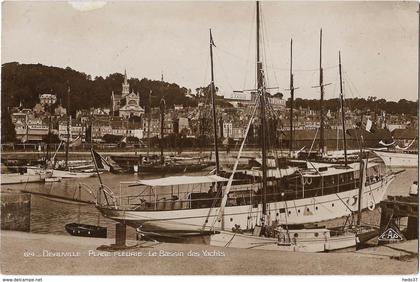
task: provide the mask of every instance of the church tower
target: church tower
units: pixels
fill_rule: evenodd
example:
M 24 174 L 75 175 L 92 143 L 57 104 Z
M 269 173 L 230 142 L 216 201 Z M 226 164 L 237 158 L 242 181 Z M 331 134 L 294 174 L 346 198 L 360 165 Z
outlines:
M 124 82 L 122 84 L 122 97 L 123 97 L 129 94 L 129 84 L 127 78 L 126 70 L 125 69 L 124 76 Z

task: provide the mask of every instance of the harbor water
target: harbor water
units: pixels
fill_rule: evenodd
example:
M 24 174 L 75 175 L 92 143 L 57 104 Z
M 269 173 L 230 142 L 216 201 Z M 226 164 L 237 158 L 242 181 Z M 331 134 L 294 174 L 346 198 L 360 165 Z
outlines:
M 64 227 L 66 224 L 75 222 L 80 223 L 98 225 L 104 226 L 108 228 L 108 237 L 115 237 L 115 222 L 106 218 L 102 217 L 93 204 L 81 203 L 32 194 L 31 209 L 30 232 L 37 233 L 67 234 Z M 1 185 L 2 191 L 21 191 L 41 193 L 70 199 L 80 199 L 84 201 L 94 201 L 94 198 L 84 189 L 79 189 L 80 184 L 91 187 L 95 192 L 100 182 L 96 176 L 91 178 L 62 180 L 61 182 L 23 184 L 13 185 Z M 161 177 L 161 175 L 146 175 L 124 174 L 117 175 L 108 173 L 105 173 L 100 176 L 104 184 L 112 189 L 115 194 L 134 195 L 138 192 L 139 187 L 127 187 L 127 185 L 121 186 L 119 182 L 135 181 L 139 179 L 154 178 Z M 392 182 L 388 190 L 388 195 L 408 195 L 409 188 L 412 183 L 418 179 L 418 172 L 417 168 L 409 168 L 397 175 L 396 179 Z M 376 225 L 379 223 L 379 219 L 380 213 L 376 210 L 372 212 L 365 212 L 362 218 L 363 222 Z M 132 228 L 127 228 L 127 239 L 135 239 L 135 230 Z M 326 224 L 328 225 L 338 225 L 344 223 L 345 219 L 337 219 Z

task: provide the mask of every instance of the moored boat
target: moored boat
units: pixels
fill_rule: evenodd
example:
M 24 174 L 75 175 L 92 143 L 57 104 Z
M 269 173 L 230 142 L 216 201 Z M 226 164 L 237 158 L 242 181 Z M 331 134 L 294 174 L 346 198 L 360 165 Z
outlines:
M 84 171 L 72 170 L 68 170 L 52 169 L 52 177 L 57 178 L 65 179 L 68 178 L 86 178 L 95 176 L 96 173 L 93 171 Z
M 218 219 L 222 196 L 217 194 L 217 186 L 222 185 L 222 192 L 226 187 L 227 178 L 215 176 L 181 176 L 139 181 L 131 184 L 139 187 L 139 196 L 119 197 L 108 194 L 109 203 L 98 202 L 97 207 L 104 216 L 117 221 L 124 222 L 128 225 L 149 232 L 163 233 L 170 232 L 197 233 L 212 230 L 229 230 L 237 226 L 243 229 L 250 229 L 261 224 L 262 199 L 261 190 L 261 185 L 254 184 L 232 185 L 222 217 Z M 358 210 L 359 170 L 351 167 L 345 168 L 333 168 L 322 171 L 309 170 L 298 175 L 291 176 L 286 186 L 282 185 L 275 186 L 269 185 L 267 191 L 267 214 L 269 222 L 276 221 L 280 224 L 300 224 L 321 222 L 350 215 Z M 396 174 L 391 172 L 383 174 L 378 163 L 373 163 L 369 166 L 364 188 L 363 186 L 361 209 L 373 209 L 382 201 L 389 185 L 394 179 Z
M 343 249 L 353 247 L 358 243 L 358 237 L 355 232 L 345 231 L 340 232 L 324 228 L 308 229 L 299 229 L 295 230 L 291 229 L 275 228 L 271 237 L 267 237 L 249 233 L 241 233 L 221 231 L 222 232 L 210 236 L 210 245 L 215 246 L 236 248 L 269 250 L 299 252 L 325 252 Z
M 387 166 L 392 167 L 418 167 L 418 152 L 392 151 L 375 150 L 374 152 L 382 159 Z
M 33 183 L 38 182 L 44 182 L 46 177 L 45 175 L 39 175 L 41 174 L 35 175 L 31 175 L 26 173 L 24 174 L 15 173 L 12 173 L 8 174 L 2 174 L 1 177 L 1 185 L 10 184 Z
M 84 178 L 91 177 L 95 175 L 95 171 L 90 171 L 63 169 L 49 169 L 47 170 L 51 172 L 51 174 L 50 178 L 58 179 L 75 178 Z M 28 170 L 28 174 L 35 175 L 36 175 L 43 169 L 36 167 L 28 167 L 27 172 Z
M 73 236 L 88 237 L 103 238 L 107 238 L 107 228 L 105 227 L 93 225 L 84 224 L 76 223 L 65 224 L 65 228 L 68 233 Z
M 1 179 L 1 185 L 10 184 L 32 183 L 41 182 L 45 182 L 45 178 L 49 178 L 52 176 L 52 172 L 49 170 L 43 169 L 39 169 L 35 171 L 31 171 L 31 169 L 26 167 L 21 167 L 17 168 L 18 172 L 12 172 L 12 173 L 5 171 L 8 169 L 6 168 L 2 168 Z

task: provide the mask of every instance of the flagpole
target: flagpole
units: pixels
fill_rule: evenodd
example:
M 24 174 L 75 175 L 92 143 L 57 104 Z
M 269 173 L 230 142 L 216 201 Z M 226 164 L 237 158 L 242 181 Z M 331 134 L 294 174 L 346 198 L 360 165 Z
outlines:
M 99 172 L 98 167 L 96 160 L 95 153 L 93 149 L 94 148 L 91 148 L 91 152 L 92 158 L 94 162 L 96 172 L 99 179 L 100 185 L 100 192 L 104 190 L 103 187 L 104 186 Z M 104 193 L 105 199 L 108 205 L 109 205 L 108 197 L 107 196 L 105 192 Z M 100 197 L 101 193 L 99 193 L 98 197 L 98 201 L 99 205 L 101 203 L 101 199 Z
M 217 124 L 216 109 L 216 105 L 215 96 L 216 96 L 214 83 L 214 79 L 213 58 L 213 46 L 215 46 L 212 36 L 211 29 L 210 30 L 210 47 L 211 67 L 211 83 L 210 88 L 211 92 L 212 106 L 213 121 L 215 150 L 216 171 L 216 175 L 220 175 L 220 169 L 219 156 L 218 145 Z

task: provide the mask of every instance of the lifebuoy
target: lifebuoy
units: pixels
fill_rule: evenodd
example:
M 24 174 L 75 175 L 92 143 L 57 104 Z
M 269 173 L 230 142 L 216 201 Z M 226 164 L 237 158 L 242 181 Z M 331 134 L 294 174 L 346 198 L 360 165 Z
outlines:
M 368 203 L 368 204 L 367 208 L 371 211 L 373 211 L 375 208 L 375 204 L 373 200 L 369 200 Z

